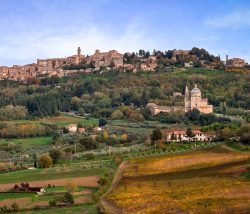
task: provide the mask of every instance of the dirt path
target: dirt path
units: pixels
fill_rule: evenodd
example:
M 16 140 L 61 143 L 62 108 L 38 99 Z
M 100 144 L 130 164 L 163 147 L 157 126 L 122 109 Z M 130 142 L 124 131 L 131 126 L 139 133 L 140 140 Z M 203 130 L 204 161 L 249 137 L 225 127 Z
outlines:
M 98 186 L 98 182 L 99 178 L 98 176 L 91 176 L 87 177 L 70 178 L 60 179 L 51 180 L 37 181 L 33 181 L 29 182 L 30 186 L 48 187 L 48 184 L 58 186 L 64 186 L 68 181 L 72 182 L 76 185 L 87 186 Z M 13 188 L 16 183 L 9 183 L 7 184 L 0 184 L 0 191 L 5 191 L 10 189 Z
M 114 177 L 112 184 L 106 193 L 101 197 L 100 204 L 103 209 L 104 209 L 104 213 L 111 214 L 115 214 L 122 213 L 122 211 L 116 207 L 113 203 L 106 199 L 106 195 L 117 187 L 118 184 L 123 177 L 123 174 L 125 170 L 128 166 L 128 161 L 124 161 L 119 167 Z

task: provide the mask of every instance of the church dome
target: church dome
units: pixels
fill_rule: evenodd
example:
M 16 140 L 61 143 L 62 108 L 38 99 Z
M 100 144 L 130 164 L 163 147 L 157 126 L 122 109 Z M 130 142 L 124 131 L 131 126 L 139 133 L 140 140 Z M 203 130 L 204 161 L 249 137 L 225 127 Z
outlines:
M 191 95 L 201 95 L 201 91 L 200 90 L 195 83 L 195 87 L 191 90 Z

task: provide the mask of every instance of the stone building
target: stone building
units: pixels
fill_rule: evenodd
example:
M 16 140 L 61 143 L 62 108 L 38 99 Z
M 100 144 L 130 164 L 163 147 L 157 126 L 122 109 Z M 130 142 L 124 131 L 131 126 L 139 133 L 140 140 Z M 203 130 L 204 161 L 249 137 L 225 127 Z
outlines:
M 101 66 L 112 67 L 119 67 L 123 66 L 123 54 L 118 53 L 118 51 L 114 50 L 112 50 L 108 52 L 100 52 L 100 50 L 96 50 L 94 54 L 90 56 L 87 57 L 87 64 L 94 63 L 94 65 L 96 68 L 100 68 Z
M 55 70 L 64 66 L 67 64 L 66 58 L 51 58 L 49 59 L 37 59 L 38 72 L 42 74 L 43 73 L 49 73 L 51 71 Z
M 0 69 L 0 79 L 8 79 L 9 73 L 9 68 L 6 66 L 1 66 Z
M 228 55 L 226 55 L 226 66 L 231 67 L 244 67 L 246 64 L 245 60 L 240 58 L 234 58 L 228 59 Z
M 201 112 L 206 114 L 208 113 L 212 113 L 213 111 L 213 107 L 212 105 L 208 105 L 208 101 L 207 98 L 203 99 L 201 97 L 201 92 L 199 88 L 198 89 L 196 83 L 195 86 L 189 93 L 189 90 L 187 86 L 186 85 L 185 94 L 185 112 L 189 111 L 195 108 L 199 110 Z
M 77 54 L 66 58 L 68 59 L 66 60 L 67 64 L 74 64 L 78 65 L 79 63 L 84 62 L 86 61 L 86 57 L 85 56 L 81 54 L 81 49 L 82 48 L 78 47 L 77 52 Z
M 146 107 L 149 109 L 152 115 L 156 115 L 162 112 L 171 113 L 169 112 L 183 111 L 183 108 L 179 107 L 171 106 L 172 107 L 168 106 L 160 106 L 154 103 L 148 103 Z

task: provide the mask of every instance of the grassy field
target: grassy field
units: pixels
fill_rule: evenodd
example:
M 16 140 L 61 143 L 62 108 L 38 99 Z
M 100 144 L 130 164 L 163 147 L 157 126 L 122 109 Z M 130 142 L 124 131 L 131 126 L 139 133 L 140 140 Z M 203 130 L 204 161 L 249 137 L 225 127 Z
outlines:
M 75 164 L 70 164 L 62 165 L 47 169 L 38 169 L 18 171 L 9 173 L 1 173 L 0 188 L 2 192 L 0 194 L 0 207 L 5 206 L 9 206 L 16 202 L 21 210 L 17 213 L 57 213 L 88 213 L 92 214 L 96 213 L 96 204 L 93 200 L 94 195 L 98 189 L 98 177 L 108 170 L 106 169 L 94 169 L 96 168 L 87 169 L 80 163 Z M 74 205 L 66 208 L 55 208 L 49 207 L 49 202 L 59 197 L 64 195 L 66 191 L 65 186 L 68 183 L 74 184 L 76 188 L 74 190 L 72 194 L 75 202 Z M 35 193 L 2 193 L 14 187 L 14 183 L 18 184 L 22 182 L 29 182 L 30 186 L 41 186 L 46 188 L 45 194 L 39 195 Z M 33 207 L 43 207 L 42 209 L 32 211 Z M 47 187 L 49 183 L 51 187 Z
M 32 197 L 36 195 L 36 193 L 0 193 L 0 201 L 8 199 L 14 199 L 19 198 Z
M 190 152 L 162 157 L 144 158 L 133 159 L 126 164 L 123 171 L 121 179 L 115 189 L 111 190 L 107 196 L 108 201 L 121 211 L 120 213 L 220 213 L 249 213 L 250 205 L 250 183 L 241 175 L 250 164 L 250 154 L 231 151 L 221 148 L 210 149 Z
M 98 125 L 98 119 L 92 118 L 84 118 L 71 116 L 65 115 L 59 115 L 61 116 L 49 117 L 37 120 L 23 120 L 5 121 L 8 123 L 14 123 L 28 124 L 32 123 L 33 124 L 39 124 L 42 122 L 48 123 L 60 126 L 65 126 L 74 123 L 81 123 L 84 125 Z
M 25 170 L 13 172 L 5 173 L 1 174 L 0 184 L 15 183 L 33 181 L 39 181 L 55 179 L 68 178 L 80 177 L 91 176 L 98 176 L 102 174 L 105 170 L 106 169 L 83 169 L 79 166 L 74 167 L 70 167 L 64 166 L 66 167 L 61 167 L 45 169 L 41 169 Z
M 34 146 L 39 146 L 48 145 L 52 144 L 52 137 L 35 137 L 31 138 L 15 139 L 4 139 L 0 140 L 0 143 L 11 143 L 23 146 L 24 148 L 28 148 Z
M 65 187 L 61 186 L 54 187 L 45 189 L 45 193 L 41 195 L 34 193 L 0 193 L 0 206 L 9 206 L 14 203 L 18 203 L 19 208 L 24 211 L 18 213 L 46 213 L 58 213 L 60 210 L 60 213 L 79 213 L 80 211 L 86 213 L 96 213 L 96 209 L 95 202 L 91 199 L 97 190 L 97 187 L 93 187 L 77 186 L 76 190 L 72 192 L 73 197 L 75 202 L 74 205 L 66 208 L 55 208 L 49 206 L 49 201 L 53 200 L 58 197 L 64 195 L 66 191 Z M 39 206 L 43 207 L 43 209 L 40 209 L 33 212 L 29 210 Z
M 60 126 L 66 126 L 73 123 L 77 124 L 80 123 L 84 125 L 98 125 L 98 119 L 92 118 L 81 118 L 65 115 L 61 115 L 61 116 L 46 118 L 43 119 L 39 122 L 44 122 Z

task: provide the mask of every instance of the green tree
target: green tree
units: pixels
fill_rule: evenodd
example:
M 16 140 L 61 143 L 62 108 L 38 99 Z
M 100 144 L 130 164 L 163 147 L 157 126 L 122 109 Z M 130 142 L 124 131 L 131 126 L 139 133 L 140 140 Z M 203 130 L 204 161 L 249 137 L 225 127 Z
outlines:
M 221 111 L 223 115 L 226 115 L 227 113 L 227 107 L 226 102 L 222 102 L 220 105 Z
M 141 96 L 140 101 L 140 105 L 144 107 L 146 106 L 149 101 L 146 91 L 147 90 L 144 90 Z
M 51 151 L 50 149 L 49 155 L 52 159 L 53 160 L 53 164 L 57 164 L 61 157 L 61 152 L 60 151 L 56 149 L 52 149 Z
M 195 136 L 193 132 L 191 127 L 190 127 L 188 128 L 187 128 L 186 132 L 186 136 L 190 138 L 193 138 Z
M 155 147 L 156 150 L 156 143 L 157 141 L 162 139 L 162 133 L 159 127 L 156 127 L 153 131 L 151 135 L 151 139 L 154 143 Z
M 189 119 L 189 120 L 194 121 L 198 120 L 200 116 L 200 111 L 196 108 L 195 108 L 190 111 L 186 112 L 185 116 Z
M 159 127 L 158 127 L 154 129 L 151 135 L 151 140 L 154 141 L 161 140 L 162 138 L 162 133 Z
M 70 192 L 66 192 L 64 195 L 64 202 L 72 204 L 74 204 L 74 200 L 73 196 Z
M 176 138 L 176 137 L 174 133 L 172 133 L 171 136 L 171 140 L 172 142 L 177 139 Z
M 101 127 L 105 126 L 108 122 L 105 118 L 100 118 L 99 121 L 99 127 Z
M 241 143 L 250 145 L 250 124 L 245 125 L 241 126 L 240 130 L 239 131 L 240 141 Z

